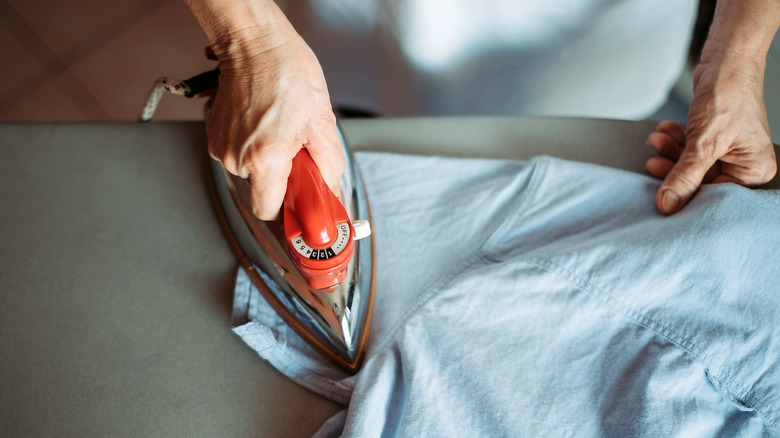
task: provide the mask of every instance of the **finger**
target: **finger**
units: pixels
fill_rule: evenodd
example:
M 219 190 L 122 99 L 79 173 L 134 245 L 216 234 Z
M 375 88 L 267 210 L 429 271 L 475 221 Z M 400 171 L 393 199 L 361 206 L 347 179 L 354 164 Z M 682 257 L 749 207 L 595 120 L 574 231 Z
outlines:
M 221 163 L 228 172 L 246 180 L 249 176 L 248 166 L 242 166 L 240 160 L 240 151 L 236 151 L 227 146 L 231 143 L 222 140 L 215 136 L 209 138 L 208 151 L 211 158 Z
M 664 157 L 653 157 L 646 162 L 646 168 L 650 174 L 659 179 L 664 179 L 675 165 L 675 162 Z M 702 181 L 704 183 L 713 183 L 721 173 L 720 168 L 720 163 L 716 162 L 706 173 Z
M 225 105 L 221 104 L 222 96 L 217 92 L 213 106 L 206 118 L 206 133 L 208 140 L 208 151 L 211 158 L 222 163 L 225 168 L 229 173 L 246 178 L 247 175 L 239 175 L 239 153 L 229 146 L 236 144 L 236 139 L 234 135 L 235 131 L 230 124 L 227 116 L 224 111 Z M 225 126 L 231 126 L 226 130 Z
M 677 161 L 681 154 L 682 148 L 678 142 L 669 134 L 660 132 L 653 132 L 648 138 L 647 143 L 657 151 L 659 155 L 668 158 L 673 161 Z
M 246 166 L 250 175 L 248 179 L 250 190 L 253 213 L 261 220 L 274 220 L 278 218 L 287 189 L 287 184 L 292 165 L 292 156 L 287 159 L 273 154 L 266 150 L 253 154 L 250 166 Z
M 712 183 L 717 184 L 727 183 L 731 183 L 740 184 L 740 182 L 735 178 L 731 176 L 722 174 L 717 176 L 713 179 Z
M 677 212 L 687 203 L 697 190 L 707 172 L 716 161 L 714 157 L 709 156 L 696 147 L 686 147 L 675 165 L 669 172 L 657 193 L 656 203 L 660 211 L 665 214 L 672 214 Z
M 312 136 L 312 140 L 306 144 L 307 149 L 318 167 L 326 183 L 334 193 L 338 194 L 341 177 L 344 171 L 345 165 L 345 159 L 334 117 L 334 120 L 326 120 L 319 124 Z
M 717 162 L 711 166 L 705 174 L 702 180 L 703 183 L 707 184 L 715 182 L 717 178 L 721 175 L 721 166 L 720 162 L 715 161 Z
M 685 133 L 683 129 L 678 123 L 671 121 L 661 121 L 657 126 L 657 131 L 665 133 L 671 136 L 679 145 L 684 147 L 686 144 L 686 137 Z
M 664 179 L 675 165 L 675 162 L 667 158 L 663 157 L 653 157 L 646 162 L 646 168 L 650 174 L 659 179 Z
M 260 219 L 266 221 L 275 220 L 279 218 L 286 191 L 286 180 L 283 184 L 273 183 L 269 185 L 267 181 L 257 182 L 251 178 L 248 180 L 250 188 L 252 210 L 254 215 Z

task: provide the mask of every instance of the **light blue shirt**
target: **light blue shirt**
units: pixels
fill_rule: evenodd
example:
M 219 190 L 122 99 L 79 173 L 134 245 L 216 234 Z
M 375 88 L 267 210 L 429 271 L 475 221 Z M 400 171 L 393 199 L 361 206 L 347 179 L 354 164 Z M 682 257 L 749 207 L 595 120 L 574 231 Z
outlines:
M 780 436 L 780 192 L 750 190 L 731 184 L 703 186 L 688 206 L 672 217 L 657 212 L 653 199 L 660 182 L 646 176 L 598 166 L 541 157 L 528 162 L 417 157 L 375 153 L 358 154 L 372 207 L 378 266 L 374 322 L 365 363 L 359 374 L 349 377 L 319 357 L 273 313 L 241 271 L 236 284 L 236 309 L 248 309 L 251 322 L 233 329 L 268 362 L 305 387 L 348 407 L 322 427 L 318 435 L 367 437 L 392 436 L 654 436 Z

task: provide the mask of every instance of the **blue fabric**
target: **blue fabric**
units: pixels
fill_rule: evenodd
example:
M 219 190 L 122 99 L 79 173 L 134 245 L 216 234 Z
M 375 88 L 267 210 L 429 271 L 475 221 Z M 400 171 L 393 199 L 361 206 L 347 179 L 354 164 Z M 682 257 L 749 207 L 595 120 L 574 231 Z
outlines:
M 301 385 L 349 407 L 322 426 L 319 436 L 665 436 L 780 436 L 780 192 L 745 189 L 731 184 L 704 186 L 684 211 L 667 218 L 655 211 L 654 196 L 660 182 L 645 176 L 597 166 L 542 157 L 526 162 L 418 157 L 373 153 L 358 154 L 372 204 L 379 266 L 374 324 L 365 364 L 357 376 L 347 376 L 317 356 L 269 308 L 240 271 L 236 289 L 236 308 L 249 308 L 250 323 L 234 329 L 259 354 Z

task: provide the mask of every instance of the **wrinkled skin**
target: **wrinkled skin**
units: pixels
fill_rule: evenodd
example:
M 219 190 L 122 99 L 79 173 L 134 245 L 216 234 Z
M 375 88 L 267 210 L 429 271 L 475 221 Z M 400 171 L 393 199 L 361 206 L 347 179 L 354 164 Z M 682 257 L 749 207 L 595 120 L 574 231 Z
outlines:
M 748 187 L 755 187 L 771 180 L 777 171 L 774 147 L 771 141 L 763 95 L 763 84 L 767 50 L 780 22 L 780 4 L 764 0 L 720 0 L 717 6 L 714 22 L 700 61 L 694 72 L 694 95 L 689 111 L 686 129 L 671 121 L 660 122 L 656 131 L 648 137 L 648 142 L 660 155 L 647 161 L 646 166 L 651 174 L 664 180 L 656 195 L 656 205 L 663 214 L 672 214 L 684 207 L 703 183 L 733 183 Z
M 748 187 L 753 187 L 768 182 L 776 174 L 776 164 L 774 150 L 770 137 L 761 84 L 763 77 L 751 77 L 750 69 L 742 68 L 734 70 L 709 63 L 696 67 L 694 78 L 694 98 L 691 105 L 686 131 L 674 122 L 666 121 L 659 124 L 656 132 L 650 135 L 648 142 L 660 155 L 647 161 L 647 168 L 650 173 L 665 180 L 658 192 L 656 202 L 662 212 L 668 214 L 675 213 L 687 203 L 702 183 L 718 183 L 731 182 Z
M 206 125 L 209 142 L 209 153 L 223 163 L 229 172 L 248 179 L 252 195 L 254 214 L 264 220 L 276 219 L 285 194 L 292 160 L 302 146 L 306 147 L 322 173 L 327 184 L 336 192 L 345 163 L 339 142 L 335 119 L 323 74 L 314 54 L 297 34 L 289 34 L 279 38 L 278 44 L 247 57 L 216 56 L 227 61 L 220 63 L 220 81 Z

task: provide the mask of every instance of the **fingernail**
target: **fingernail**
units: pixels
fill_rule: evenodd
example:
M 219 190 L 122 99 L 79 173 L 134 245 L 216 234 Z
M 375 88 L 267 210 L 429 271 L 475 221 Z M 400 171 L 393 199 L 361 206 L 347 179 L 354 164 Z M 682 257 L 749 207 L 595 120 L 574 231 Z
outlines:
M 680 197 L 674 192 L 669 189 L 665 189 L 663 193 L 662 198 L 662 206 L 665 212 L 668 213 L 675 212 L 679 205 L 680 201 Z

